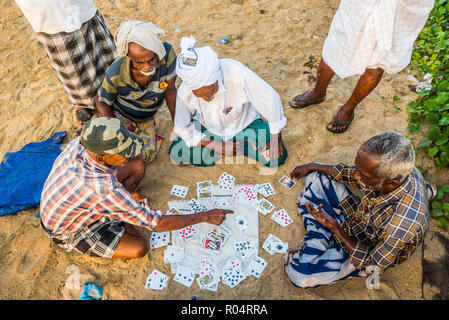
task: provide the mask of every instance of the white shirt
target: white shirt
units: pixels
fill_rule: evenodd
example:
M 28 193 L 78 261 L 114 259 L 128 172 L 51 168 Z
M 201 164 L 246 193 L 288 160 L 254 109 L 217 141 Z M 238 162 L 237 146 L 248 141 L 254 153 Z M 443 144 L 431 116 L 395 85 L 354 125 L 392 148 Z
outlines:
M 196 114 L 194 119 L 199 121 L 208 131 L 223 138 L 223 142 L 233 138 L 236 134 L 244 129 L 261 115 L 268 121 L 271 135 L 279 133 L 288 121 L 284 116 L 280 96 L 274 89 L 252 71 L 239 62 L 232 59 L 220 59 L 220 65 L 219 88 L 212 101 L 208 102 L 201 98 L 197 98 L 188 87 L 181 84 L 177 92 L 176 110 L 174 124 L 174 130 L 184 141 L 188 147 L 196 146 L 206 135 L 195 129 L 191 117 Z
M 335 73 L 341 78 L 363 74 L 367 68 L 372 69 L 381 68 L 386 72 L 391 74 L 399 72 L 405 68 L 410 62 L 414 42 L 425 24 L 429 14 L 434 5 L 434 0 L 341 0 L 340 5 L 334 17 L 327 37 L 324 44 L 322 56 L 324 60 Z
M 14 0 L 32 27 L 35 32 L 42 32 L 50 34 L 53 34 L 61 32 L 72 32 L 79 29 L 83 23 L 92 18 L 95 14 L 97 10 L 93 0 Z

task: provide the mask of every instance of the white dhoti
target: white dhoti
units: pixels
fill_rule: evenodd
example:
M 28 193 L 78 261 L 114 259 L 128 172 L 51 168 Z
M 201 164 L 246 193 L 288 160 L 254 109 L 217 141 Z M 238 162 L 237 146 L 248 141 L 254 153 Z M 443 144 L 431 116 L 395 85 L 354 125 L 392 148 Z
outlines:
M 372 69 L 381 68 L 386 72 L 392 74 L 399 72 L 405 68 L 410 62 L 414 42 L 425 24 L 429 14 L 434 5 L 434 0 L 342 0 L 334 17 L 327 37 L 324 44 L 322 56 L 327 65 L 341 78 L 363 74 L 367 68 Z

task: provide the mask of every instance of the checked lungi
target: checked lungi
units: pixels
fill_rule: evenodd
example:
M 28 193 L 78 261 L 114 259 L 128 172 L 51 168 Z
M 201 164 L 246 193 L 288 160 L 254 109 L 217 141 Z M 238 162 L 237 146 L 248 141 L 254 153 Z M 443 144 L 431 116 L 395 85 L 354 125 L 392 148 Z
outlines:
M 117 247 L 125 230 L 124 223 L 106 216 L 104 216 L 77 232 L 71 232 L 59 235 L 51 235 L 47 229 L 41 222 L 41 226 L 53 242 L 66 251 L 72 253 L 81 254 L 85 253 L 93 257 L 97 257 L 112 258 Z
M 328 284 L 344 279 L 351 276 L 359 276 L 359 270 L 350 262 L 348 253 L 336 244 L 331 231 L 316 221 L 314 217 L 309 213 L 305 205 L 308 202 L 313 202 L 315 209 L 319 204 L 323 204 L 322 211 L 336 219 L 340 224 L 344 222 L 345 218 L 339 207 L 339 203 L 352 192 L 344 185 L 331 180 L 330 176 L 317 172 L 313 172 L 306 177 L 304 185 L 303 194 L 299 196 L 300 200 L 298 206 L 299 213 L 303 218 L 304 226 L 307 231 L 304 241 L 297 252 L 290 256 L 289 261 L 285 268 L 287 274 L 294 285 L 302 288 L 315 287 L 319 285 Z
M 82 24 L 81 28 L 73 32 L 61 32 L 54 34 L 49 34 L 41 32 L 37 33 L 37 37 L 39 41 L 43 46 L 50 60 L 52 66 L 56 72 L 59 80 L 68 95 L 71 102 L 77 107 L 95 109 L 95 104 L 94 100 L 97 92 L 102 82 L 107 69 L 118 56 L 112 35 L 99 11 L 97 11 L 94 17 Z

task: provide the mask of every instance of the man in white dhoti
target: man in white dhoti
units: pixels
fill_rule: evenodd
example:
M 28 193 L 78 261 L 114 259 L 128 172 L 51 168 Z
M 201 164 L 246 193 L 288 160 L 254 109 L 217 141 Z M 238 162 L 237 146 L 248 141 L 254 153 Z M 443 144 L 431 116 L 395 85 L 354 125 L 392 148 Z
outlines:
M 334 74 L 341 78 L 357 75 L 361 76 L 349 100 L 340 108 L 334 118 L 326 127 L 330 132 L 339 133 L 346 131 L 354 117 L 354 111 L 356 107 L 364 98 L 370 94 L 380 81 L 384 72 L 391 74 L 397 73 L 404 69 L 410 62 L 414 42 L 422 29 L 434 4 L 434 0 L 342 0 L 332 22 L 327 39 L 324 44 L 322 58 L 317 71 L 317 81 L 314 90 L 293 97 L 289 102 L 291 107 L 299 109 L 324 101 L 326 94 L 326 90 Z
M 269 167 L 273 167 L 283 164 L 287 156 L 287 151 L 282 141 L 281 132 L 287 121 L 283 113 L 282 105 L 279 94 L 262 79 L 249 69 L 239 62 L 232 59 L 218 59 L 217 54 L 208 46 L 194 49 L 195 37 L 181 38 L 181 54 L 177 57 L 176 73 L 183 80 L 177 92 L 176 111 L 174 122 L 174 131 L 178 136 L 170 148 L 170 156 L 175 163 L 189 163 L 199 166 L 209 166 L 214 165 L 220 155 L 235 155 L 241 146 L 245 156 L 256 160 Z M 260 119 L 261 114 L 267 122 Z

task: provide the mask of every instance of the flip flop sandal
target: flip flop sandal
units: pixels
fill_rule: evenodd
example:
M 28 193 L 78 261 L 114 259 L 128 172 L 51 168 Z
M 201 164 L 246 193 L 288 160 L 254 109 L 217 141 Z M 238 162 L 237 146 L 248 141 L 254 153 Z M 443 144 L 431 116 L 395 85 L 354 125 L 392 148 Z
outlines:
M 354 118 L 354 112 L 352 115 L 350 119 L 349 120 L 339 121 L 338 118 L 338 111 L 337 113 L 333 119 L 332 122 L 334 126 L 344 126 L 343 128 L 339 129 L 333 129 L 329 128 L 329 124 L 330 126 L 331 122 L 326 126 L 326 129 L 331 132 L 336 133 L 341 133 L 345 132 L 348 128 L 350 124 Z
M 90 119 L 91 119 L 94 114 L 92 110 L 85 108 L 77 110 L 76 111 L 76 116 L 79 122 L 80 121 L 83 125 Z
M 289 102 L 289 104 L 292 108 L 299 109 L 307 107 L 311 105 L 318 104 L 324 101 L 325 99 L 324 97 L 323 99 L 316 101 L 311 101 L 303 99 L 303 97 L 305 93 L 304 93 L 300 95 L 292 98 Z M 292 103 L 293 101 L 298 102 L 305 102 L 305 104 L 298 106 Z

